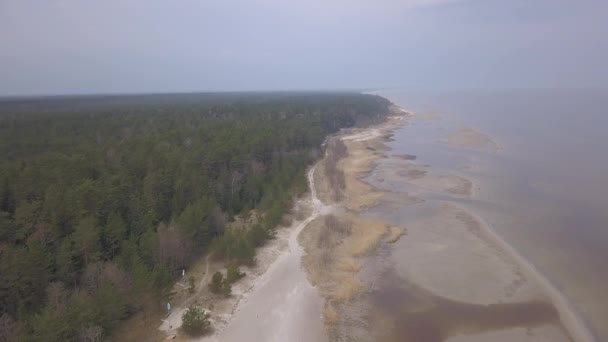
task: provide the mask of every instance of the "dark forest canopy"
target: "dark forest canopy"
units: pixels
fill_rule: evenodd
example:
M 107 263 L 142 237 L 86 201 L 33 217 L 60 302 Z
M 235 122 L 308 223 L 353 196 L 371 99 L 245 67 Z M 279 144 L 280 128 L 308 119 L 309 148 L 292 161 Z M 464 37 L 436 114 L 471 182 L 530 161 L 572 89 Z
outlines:
M 39 341 L 70 341 L 92 332 L 109 331 L 139 308 L 144 293 L 160 297 L 180 269 L 211 248 L 219 256 L 240 262 L 253 262 L 255 248 L 272 235 L 272 230 L 292 204 L 293 198 L 306 190 L 305 171 L 320 154 L 321 145 L 326 136 L 342 128 L 377 121 L 387 114 L 389 102 L 377 96 L 348 93 L 220 93 L 202 94 L 60 97 L 33 99 L 2 99 L 0 107 L 0 338 Z M 263 214 L 259 223 L 248 230 L 235 232 L 225 230 L 225 222 L 252 209 Z

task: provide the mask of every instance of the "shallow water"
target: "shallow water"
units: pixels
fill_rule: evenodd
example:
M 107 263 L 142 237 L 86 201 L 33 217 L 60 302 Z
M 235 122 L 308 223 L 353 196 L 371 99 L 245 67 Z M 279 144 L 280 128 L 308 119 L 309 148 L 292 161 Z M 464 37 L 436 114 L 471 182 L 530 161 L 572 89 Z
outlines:
M 608 144 L 605 140 L 608 132 L 608 92 L 590 91 L 554 91 L 468 92 L 435 94 L 391 91 L 379 94 L 416 113 L 433 112 L 439 115 L 438 119 L 413 118 L 409 125 L 397 130 L 388 145 L 392 150 L 389 154 L 415 154 L 418 162 L 465 176 L 474 182 L 474 195 L 471 199 L 442 195 L 432 195 L 426 200 L 440 200 L 456 202 L 480 216 L 497 233 L 527 259 L 566 296 L 600 340 L 608 340 L 608 297 L 604 296 L 608 288 L 608 274 L 605 270 L 608 258 Z M 492 136 L 501 148 L 497 153 L 459 148 L 448 145 L 445 140 L 450 132 L 465 127 L 473 127 Z M 375 212 L 389 219 L 393 215 L 402 215 L 404 210 L 386 205 Z M 392 189 L 396 184 L 376 183 L 380 186 Z
M 372 307 L 376 309 L 370 316 L 374 319 L 381 319 L 385 317 L 395 317 L 390 329 L 385 329 L 375 338 L 380 341 L 415 341 L 438 342 L 456 334 L 476 332 L 521 326 L 534 326 L 554 321 L 557 317 L 557 313 L 553 307 L 545 302 L 503 303 L 484 305 L 471 304 L 450 300 L 432 295 L 412 284 L 403 283 L 401 279 L 393 279 L 389 276 L 384 278 L 385 283 L 376 291 L 372 292 L 370 299 Z
M 532 295 L 517 296 L 516 292 L 521 292 L 526 283 L 520 270 L 513 272 L 513 263 L 505 262 L 499 248 L 486 238 L 485 230 L 477 219 L 461 209 L 452 206 L 446 213 L 445 204 L 450 202 L 449 198 L 434 199 L 424 196 L 425 202 L 397 206 L 398 200 L 389 195 L 390 200 L 366 211 L 365 216 L 381 219 L 390 224 L 404 225 L 407 229 L 406 235 L 394 244 L 385 244 L 366 261 L 361 277 L 372 289 L 362 296 L 360 306 L 366 308 L 369 335 L 361 340 L 388 341 L 441 341 L 458 336 L 466 338 L 472 334 L 516 328 L 527 329 L 543 326 L 543 341 L 569 341 L 567 332 L 561 327 L 559 315 L 553 304 L 542 296 Z M 507 337 L 503 335 L 501 340 L 518 340 L 519 336 Z M 371 183 L 376 184 L 373 173 L 367 180 Z M 376 170 L 390 167 L 381 163 Z M 503 271 L 511 276 L 502 277 Z

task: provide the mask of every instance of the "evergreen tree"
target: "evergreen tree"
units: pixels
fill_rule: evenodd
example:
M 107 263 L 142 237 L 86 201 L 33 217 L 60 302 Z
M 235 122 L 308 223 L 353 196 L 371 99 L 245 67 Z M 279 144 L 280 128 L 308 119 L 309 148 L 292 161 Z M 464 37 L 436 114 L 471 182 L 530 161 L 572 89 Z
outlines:
M 196 336 L 206 332 L 210 329 L 209 314 L 205 310 L 198 306 L 191 306 L 186 310 L 182 316 L 182 327 L 185 332 L 193 336 Z
M 227 268 L 227 277 L 217 273 L 209 286 L 218 294 L 230 295 L 232 283 L 242 276 L 237 264 L 255 262 L 255 249 L 273 236 L 273 231 L 296 196 L 306 191 L 306 170 L 322 152 L 321 145 L 326 136 L 342 128 L 379 119 L 387 112 L 388 101 L 376 96 L 344 93 L 334 94 L 270 94 L 194 94 L 89 98 L 64 98 L 0 101 L 0 312 L 6 330 L 26 341 L 96 340 L 111 335 L 111 330 L 145 301 L 165 294 L 178 273 L 198 256 L 211 250 L 216 257 L 235 261 Z M 227 222 L 252 210 L 258 214 L 256 225 L 241 229 L 227 229 Z
M 118 252 L 120 248 L 121 242 L 126 238 L 127 228 L 125 223 L 121 216 L 118 213 L 114 212 L 109 215 L 104 231 L 104 239 L 106 243 L 106 248 L 109 255 L 109 259 L 112 259 Z

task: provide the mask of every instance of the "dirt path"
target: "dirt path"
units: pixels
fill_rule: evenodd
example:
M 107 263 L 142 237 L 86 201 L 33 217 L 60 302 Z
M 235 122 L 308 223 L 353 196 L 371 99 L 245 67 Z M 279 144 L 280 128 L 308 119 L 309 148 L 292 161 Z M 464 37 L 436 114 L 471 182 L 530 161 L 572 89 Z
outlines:
M 301 265 L 303 250 L 298 241 L 298 235 L 309 223 L 320 215 L 332 210 L 318 199 L 313 177 L 316 167 L 308 171 L 308 180 L 311 192 L 312 213 L 305 220 L 295 223 L 289 234 L 287 250 L 278 257 L 265 273 L 256 279 L 251 289 L 244 294 L 228 324 L 223 329 L 213 336 L 200 339 L 200 341 L 294 341 L 326 341 L 325 332 L 321 315 L 323 301 L 316 288 L 311 286 Z
M 209 274 L 209 270 L 210 260 L 212 253 L 210 253 L 206 256 L 205 261 L 205 272 L 203 277 L 199 283 L 199 288 L 195 296 L 194 296 L 188 299 L 191 300 L 195 297 L 199 297 L 206 284 L 208 284 Z
M 178 329 L 182 324 L 182 316 L 185 310 L 197 299 L 201 297 L 202 293 L 206 288 L 206 284 L 208 283 L 210 263 L 211 253 L 209 253 L 205 258 L 205 271 L 204 275 L 199 283 L 197 291 L 181 303 L 179 307 L 172 308 L 172 310 L 168 317 L 167 317 L 161 321 L 163 322 L 158 329 L 165 332 L 169 335 L 176 334 Z
M 286 248 L 280 250 L 274 259 L 255 277 L 256 272 L 248 272 L 245 281 L 250 283 L 236 286 L 245 288 L 227 300 L 220 313 L 220 320 L 215 323 L 215 333 L 211 336 L 202 337 L 197 341 L 239 341 L 243 340 L 278 341 L 311 341 L 325 341 L 325 334 L 321 313 L 323 302 L 316 289 L 310 285 L 301 266 L 303 250 L 298 241 L 298 235 L 309 223 L 320 215 L 327 213 L 332 209 L 318 198 L 314 182 L 315 165 L 308 172 L 307 177 L 311 193 L 311 198 L 300 200 L 312 209 L 310 215 L 303 220 L 294 222 L 293 226 L 285 231 L 284 241 Z M 186 309 L 197 300 L 203 297 L 210 278 L 210 254 L 205 259 L 205 273 L 198 285 L 198 290 L 172 311 L 159 328 L 169 336 L 177 333 L 182 323 L 181 318 Z M 227 304 L 233 306 L 228 314 L 222 312 Z

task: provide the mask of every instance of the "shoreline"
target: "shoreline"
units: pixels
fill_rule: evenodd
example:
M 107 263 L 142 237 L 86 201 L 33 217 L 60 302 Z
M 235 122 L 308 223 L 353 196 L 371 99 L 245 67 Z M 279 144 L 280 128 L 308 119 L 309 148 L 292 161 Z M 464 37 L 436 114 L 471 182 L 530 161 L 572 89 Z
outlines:
M 573 309 L 564 295 L 559 292 L 553 285 L 512 247 L 487 225 L 478 215 L 462 206 L 457 207 L 474 217 L 476 221 L 480 223 L 484 236 L 490 240 L 495 248 L 507 254 L 510 261 L 514 263 L 524 271 L 526 279 L 539 286 L 542 293 L 548 298 L 559 314 L 559 321 L 571 337 L 577 342 L 589 342 L 596 341 L 582 319 Z M 384 123 L 380 127 L 374 126 L 352 134 L 341 132 L 338 136 L 346 142 L 358 143 L 367 140 L 373 147 L 374 152 L 381 150 L 380 154 L 375 154 L 370 160 L 366 160 L 363 166 L 354 170 L 354 175 L 361 182 L 365 183 L 370 188 L 370 192 L 376 194 L 365 206 L 353 206 L 348 204 L 348 197 L 342 202 L 342 206 L 348 211 L 362 212 L 367 208 L 374 206 L 379 200 L 377 193 L 387 193 L 386 191 L 373 186 L 367 182 L 361 180 L 366 174 L 370 174 L 377 167 L 377 163 L 382 159 L 390 158 L 387 152 L 391 150 L 384 145 L 392 131 L 400 127 L 399 123 L 391 125 Z M 472 148 L 483 147 L 478 145 L 488 145 L 487 141 L 492 141 L 490 136 L 484 138 L 484 144 L 473 144 Z M 471 185 L 472 192 L 468 194 L 469 197 L 474 195 L 475 185 Z M 412 115 L 409 111 L 399 108 L 400 112 Z M 325 295 L 327 302 L 331 303 L 332 299 Z M 312 248 L 304 246 L 308 253 Z M 408 156 L 405 160 L 416 159 Z M 303 239 L 305 244 L 312 241 Z M 362 148 L 370 149 L 369 145 Z M 469 178 L 465 179 L 470 182 Z M 494 330 L 499 332 L 502 330 Z M 329 329 L 331 330 L 331 323 Z
M 392 131 L 405 123 L 404 117 L 410 113 L 392 105 L 390 115 L 381 123 L 368 127 L 343 130 L 329 138 L 325 157 L 320 161 L 316 177 L 319 197 L 336 208 L 334 214 L 314 220 L 300 236 L 300 241 L 306 253 L 303 258 L 303 263 L 308 275 L 309 281 L 317 287 L 325 300 L 324 319 L 325 325 L 331 340 L 342 340 L 335 328 L 340 319 L 340 307 L 365 292 L 365 284 L 357 278 L 364 258 L 375 250 L 384 241 L 396 242 L 405 232 L 404 228 L 386 224 L 380 220 L 364 219 L 358 213 L 377 204 L 383 194 L 361 179 L 373 170 L 386 151 L 383 142 L 390 137 Z M 348 151 L 347 157 L 343 155 L 344 151 Z M 353 146 L 361 147 L 354 150 Z

